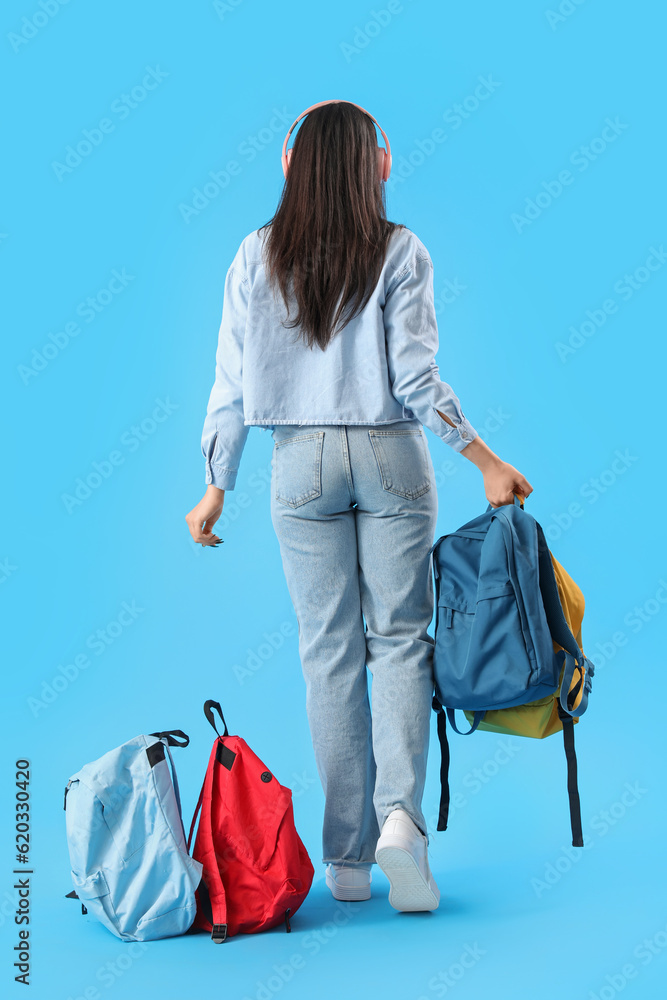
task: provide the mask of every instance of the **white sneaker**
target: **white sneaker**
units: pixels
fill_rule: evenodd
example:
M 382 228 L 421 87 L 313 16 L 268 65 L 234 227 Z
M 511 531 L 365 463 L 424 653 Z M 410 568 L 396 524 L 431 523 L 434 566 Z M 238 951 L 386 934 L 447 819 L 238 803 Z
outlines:
M 389 904 L 399 911 L 415 911 L 434 910 L 439 906 L 440 893 L 430 870 L 427 853 L 427 839 L 416 826 L 409 815 L 403 809 L 395 809 L 389 815 L 383 825 L 376 849 L 376 861 L 390 881 Z
M 340 864 L 328 863 L 325 875 L 326 883 L 335 898 L 339 900 L 354 901 L 369 899 L 371 895 L 370 885 L 372 878 L 370 870 L 370 863 L 366 866 L 357 865 L 351 866 Z

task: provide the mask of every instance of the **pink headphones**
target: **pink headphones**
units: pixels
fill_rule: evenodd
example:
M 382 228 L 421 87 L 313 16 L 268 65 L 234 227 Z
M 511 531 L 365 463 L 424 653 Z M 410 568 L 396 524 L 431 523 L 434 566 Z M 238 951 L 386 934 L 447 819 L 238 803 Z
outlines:
M 367 111 L 359 105 L 352 102 L 344 102 L 353 104 L 365 113 L 377 126 L 385 142 L 386 150 L 378 145 L 378 164 L 381 180 L 388 181 L 391 169 L 392 159 L 389 141 L 384 131 L 374 117 Z M 334 103 L 341 103 L 340 99 L 333 99 L 316 103 L 308 108 L 298 116 L 288 131 L 283 144 L 281 157 L 284 176 L 287 177 L 292 151 L 287 149 L 288 140 L 297 123 L 312 110 L 324 105 Z

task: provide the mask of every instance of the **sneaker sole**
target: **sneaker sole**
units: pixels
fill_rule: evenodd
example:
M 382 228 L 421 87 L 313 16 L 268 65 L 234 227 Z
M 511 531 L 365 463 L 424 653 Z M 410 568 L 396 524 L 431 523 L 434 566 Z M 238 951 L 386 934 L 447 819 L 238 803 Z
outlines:
M 363 886 L 350 887 L 337 885 L 331 877 L 326 873 L 325 878 L 327 886 L 331 891 L 335 899 L 343 901 L 361 901 L 371 898 L 371 889 L 370 884 Z
M 416 861 L 410 852 L 399 847 L 379 847 L 376 852 L 376 862 L 390 881 L 389 904 L 399 911 L 417 911 L 434 910 L 439 906 L 439 900 L 425 881 Z

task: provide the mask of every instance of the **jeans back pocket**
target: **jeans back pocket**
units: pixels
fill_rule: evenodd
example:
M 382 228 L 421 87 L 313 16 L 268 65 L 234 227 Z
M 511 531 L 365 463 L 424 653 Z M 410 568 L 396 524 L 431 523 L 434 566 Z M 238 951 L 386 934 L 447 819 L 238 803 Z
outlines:
M 427 445 L 422 429 L 385 430 L 370 429 L 369 435 L 379 471 L 383 489 L 406 499 L 415 499 L 428 491 L 431 487 L 428 458 L 426 451 Z
M 324 430 L 291 436 L 275 442 L 274 449 L 275 499 L 281 503 L 291 507 L 297 507 L 320 496 L 322 491 L 321 477 Z

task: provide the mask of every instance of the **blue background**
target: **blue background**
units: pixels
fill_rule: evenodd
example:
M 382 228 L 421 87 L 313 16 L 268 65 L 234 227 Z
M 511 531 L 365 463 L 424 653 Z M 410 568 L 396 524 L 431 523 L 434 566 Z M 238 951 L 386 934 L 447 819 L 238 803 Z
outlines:
M 2 12 L 5 147 L 0 249 L 8 306 L 1 393 L 5 419 L 1 599 L 4 614 L 2 975 L 12 996 L 23 992 L 13 981 L 14 761 L 32 761 L 32 997 L 298 998 L 370 995 L 411 1000 L 448 995 L 518 1000 L 662 995 L 667 974 L 664 829 L 664 627 L 667 581 L 663 521 L 665 211 L 662 97 L 665 17 L 659 3 L 551 3 L 350 2 L 128 3 L 70 3 L 43 17 L 37 0 L 12 0 Z M 270 433 L 251 429 L 235 492 L 227 494 L 219 550 L 196 548 L 183 519 L 205 489 L 199 438 L 212 381 L 225 272 L 242 238 L 271 217 L 281 192 L 280 148 L 287 126 L 308 104 L 330 97 L 354 100 L 373 112 L 390 136 L 394 158 L 387 213 L 416 231 L 433 256 L 441 340 L 438 362 L 473 424 L 496 452 L 523 472 L 535 488 L 528 509 L 546 527 L 552 550 L 587 596 L 583 648 L 597 666 L 589 712 L 576 728 L 586 848 L 571 849 L 562 740 L 515 741 L 512 757 L 495 761 L 503 738 L 487 733 L 452 741 L 452 790 L 462 796 L 446 833 L 435 833 L 439 760 L 434 723 L 424 808 L 431 824 L 430 860 L 443 896 L 434 914 L 399 914 L 388 907 L 385 877 L 376 868 L 372 901 L 342 911 L 324 885 L 320 834 L 323 803 L 308 731 L 294 617 L 269 516 Z M 193 740 L 176 758 L 189 822 L 214 736 L 200 710 L 206 697 L 222 700 L 229 723 L 293 791 L 297 825 L 316 867 L 316 881 L 288 936 L 279 930 L 214 946 L 202 935 L 154 943 L 136 956 L 63 896 L 71 888 L 61 799 L 65 782 L 81 765 L 138 733 L 178 726 Z M 427 431 L 439 482 L 439 535 L 486 509 L 480 473 Z M 56 164 L 106 117 L 113 127 L 64 173 Z M 120 104 L 149 68 L 160 81 L 130 108 Z M 213 171 L 224 173 L 196 214 L 187 212 Z M 74 503 L 66 498 L 97 469 L 99 482 Z M 468 970 L 456 963 L 468 946 L 477 956 Z M 127 284 L 107 293 L 115 268 Z M 135 614 L 116 623 L 125 601 Z

